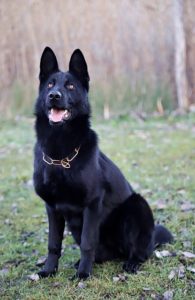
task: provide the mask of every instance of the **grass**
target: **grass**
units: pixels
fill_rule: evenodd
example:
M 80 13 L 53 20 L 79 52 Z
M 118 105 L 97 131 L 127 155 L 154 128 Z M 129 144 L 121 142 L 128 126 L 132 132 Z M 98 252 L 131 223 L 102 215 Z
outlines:
M 46 254 L 47 246 L 47 225 L 44 205 L 34 193 L 31 180 L 32 172 L 34 133 L 32 119 L 20 118 L 2 121 L 0 125 L 0 228 L 0 299 L 84 299 L 163 299 L 163 294 L 167 291 L 173 291 L 173 299 L 195 299 L 195 274 L 187 270 L 188 266 L 195 266 L 195 261 L 181 256 L 180 251 L 195 252 L 195 222 L 194 211 L 188 208 L 188 204 L 195 204 L 195 115 L 191 114 L 183 117 L 150 118 L 143 122 L 129 117 L 118 118 L 102 122 L 94 126 L 99 135 L 101 148 L 115 161 L 138 192 L 142 193 L 148 200 L 153 209 L 156 221 L 166 224 L 175 235 L 175 243 L 162 248 L 174 252 L 176 256 L 159 259 L 153 255 L 141 268 L 137 275 L 128 275 L 125 281 L 114 282 L 112 278 L 122 273 L 121 268 L 121 262 L 108 263 L 94 267 L 93 275 L 90 280 L 84 282 L 84 288 L 78 288 L 78 281 L 70 281 L 69 279 L 74 273 L 73 263 L 79 258 L 79 252 L 69 234 L 64 241 L 64 254 L 60 261 L 59 272 L 55 277 L 34 282 L 27 279 L 27 275 L 37 272 L 39 268 L 35 266 L 38 258 Z M 185 272 L 183 277 L 176 275 L 171 281 L 168 277 L 173 269 L 177 268 L 183 264 Z

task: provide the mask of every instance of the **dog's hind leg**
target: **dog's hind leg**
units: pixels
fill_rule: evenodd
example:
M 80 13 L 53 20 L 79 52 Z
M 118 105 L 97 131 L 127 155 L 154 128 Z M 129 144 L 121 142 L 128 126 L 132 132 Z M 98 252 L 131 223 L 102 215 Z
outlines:
M 147 233 L 149 234 L 140 234 L 136 241 L 135 248 L 133 249 L 130 247 L 128 260 L 124 263 L 123 268 L 126 272 L 131 273 L 136 273 L 142 263 L 143 263 L 149 258 L 152 253 L 154 249 L 153 234 Z
M 48 217 L 49 222 L 49 226 L 48 247 L 48 255 L 44 268 L 37 274 L 41 277 L 46 277 L 51 276 L 55 274 L 58 268 L 58 262 L 59 258 L 61 255 L 61 248 L 63 236 L 64 229 L 65 225 L 65 218 L 54 209 L 46 205 Z
M 110 261 L 115 259 L 118 258 L 118 257 L 115 252 L 113 248 L 112 250 L 102 244 L 99 244 L 95 252 L 95 263 L 99 263 L 100 264 L 106 261 Z

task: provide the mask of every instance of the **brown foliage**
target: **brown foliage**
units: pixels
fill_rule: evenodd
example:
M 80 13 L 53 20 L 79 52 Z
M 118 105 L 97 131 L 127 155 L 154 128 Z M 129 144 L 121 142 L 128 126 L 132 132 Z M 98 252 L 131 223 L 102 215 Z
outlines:
M 1 44 L 0 58 L 1 72 L 0 86 L 2 95 L 1 101 L 10 98 L 10 88 L 18 82 L 36 87 L 39 69 L 39 61 L 41 53 L 46 45 L 53 48 L 59 59 L 62 68 L 66 69 L 71 52 L 76 48 L 80 48 L 84 53 L 88 62 L 91 78 L 94 83 L 101 82 L 102 86 L 116 78 L 127 78 L 132 86 L 136 86 L 137 82 L 146 81 L 153 86 L 162 82 L 167 83 L 174 94 L 174 40 L 173 7 L 171 0 L 152 1 L 148 0 L 116 0 L 112 1 L 92 0 L 49 0 L 45 1 L 31 0 L 1 0 L 0 7 L 0 14 L 1 24 L 0 28 Z M 185 22 L 187 45 L 187 74 L 189 82 L 191 102 L 195 99 L 194 83 L 195 79 L 195 40 L 194 36 L 195 20 L 195 2 L 191 0 L 185 0 Z

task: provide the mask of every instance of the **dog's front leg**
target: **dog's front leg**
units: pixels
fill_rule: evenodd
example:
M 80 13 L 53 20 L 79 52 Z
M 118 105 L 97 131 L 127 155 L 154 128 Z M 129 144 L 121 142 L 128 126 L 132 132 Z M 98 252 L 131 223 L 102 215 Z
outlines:
M 80 248 L 81 252 L 81 257 L 79 265 L 77 272 L 77 277 L 85 279 L 85 278 L 89 277 L 92 271 L 92 265 L 94 261 L 95 253 L 95 249 L 98 242 L 99 234 L 100 213 L 101 209 L 100 210 L 101 203 L 99 198 L 92 202 L 94 203 L 85 209 L 84 211 L 83 226 L 82 231 Z
M 48 246 L 48 255 L 44 268 L 37 274 L 41 277 L 46 277 L 51 276 L 55 274 L 58 268 L 58 262 L 59 258 L 61 255 L 61 248 L 65 224 L 65 220 L 63 216 L 64 215 L 59 214 L 55 209 L 47 205 L 46 207 L 48 216 L 49 225 Z

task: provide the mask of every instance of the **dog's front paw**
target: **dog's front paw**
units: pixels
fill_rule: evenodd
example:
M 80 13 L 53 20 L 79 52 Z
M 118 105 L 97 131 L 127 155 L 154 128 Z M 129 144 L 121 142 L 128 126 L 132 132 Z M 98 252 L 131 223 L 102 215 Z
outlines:
M 52 270 L 48 271 L 43 269 L 44 270 L 42 270 L 37 273 L 40 278 L 52 277 L 55 276 L 55 275 L 57 271 L 58 270 Z
M 82 272 L 75 272 L 77 273 L 70 278 L 71 281 L 79 279 L 85 280 L 90 277 L 90 273 Z
M 84 272 L 77 272 L 76 274 L 77 278 L 85 280 L 90 277 L 90 273 Z
M 69 278 L 69 280 L 73 281 L 74 280 L 80 279 L 85 280 L 90 277 L 90 274 L 89 273 L 85 273 L 83 272 L 79 273 L 77 272 L 76 274 Z
M 74 267 L 77 271 L 78 270 L 80 262 L 80 258 L 74 265 Z

